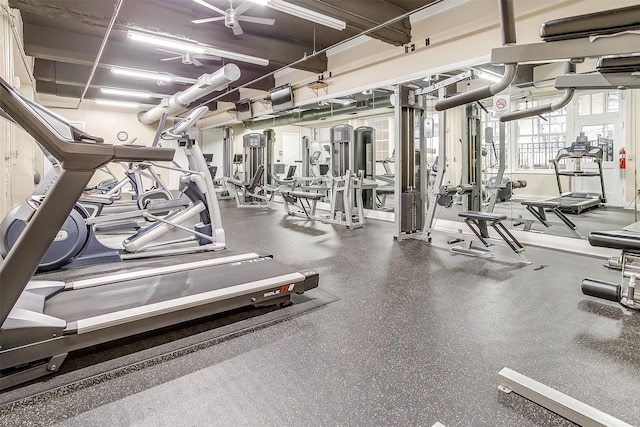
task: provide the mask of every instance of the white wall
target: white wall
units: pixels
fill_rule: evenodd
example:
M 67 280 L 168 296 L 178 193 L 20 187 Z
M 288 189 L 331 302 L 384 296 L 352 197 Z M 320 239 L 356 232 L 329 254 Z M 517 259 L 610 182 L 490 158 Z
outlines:
M 25 131 L 3 119 L 0 122 L 0 185 L 0 215 L 4 216 L 12 207 L 26 199 L 31 193 L 34 187 L 34 172 L 36 159 L 40 158 L 33 140 Z M 30 76 L 31 72 L 28 68 L 31 64 L 25 57 L 21 47 L 21 21 L 18 13 L 15 17 L 7 14 L 8 7 L 7 0 L 0 0 L 0 76 L 11 85 L 20 88 L 20 92 L 28 98 L 33 99 L 35 95 L 29 79 L 23 77 Z
M 103 138 L 105 143 L 117 145 L 124 143 L 117 139 L 118 132 L 124 131 L 129 135 L 129 140 L 136 138 L 135 145 L 151 146 L 156 130 L 157 123 L 150 125 L 143 125 L 137 119 L 137 112 L 117 110 L 106 108 L 95 109 L 92 104 L 89 108 L 83 108 L 79 109 L 50 107 L 50 109 L 71 121 L 84 123 L 84 131 L 91 135 Z M 178 188 L 175 174 L 165 170 L 159 170 L 162 180 L 173 189 Z M 95 183 L 110 177 L 98 171 L 91 182 Z M 175 144 L 165 141 L 161 144 L 166 147 L 175 147 Z M 121 168 L 113 168 L 113 172 L 121 172 Z

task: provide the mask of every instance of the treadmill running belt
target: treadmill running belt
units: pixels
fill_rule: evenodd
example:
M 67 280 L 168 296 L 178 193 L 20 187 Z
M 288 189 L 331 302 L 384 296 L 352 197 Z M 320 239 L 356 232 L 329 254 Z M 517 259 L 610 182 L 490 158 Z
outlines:
M 260 258 L 255 260 L 219 265 L 187 271 L 172 273 L 150 278 L 138 279 L 112 284 L 82 289 L 77 289 L 70 292 L 62 292 L 50 298 L 45 304 L 44 314 L 64 319 L 69 322 L 131 308 L 224 288 L 232 286 L 296 272 L 293 268 L 274 261 L 270 258 Z

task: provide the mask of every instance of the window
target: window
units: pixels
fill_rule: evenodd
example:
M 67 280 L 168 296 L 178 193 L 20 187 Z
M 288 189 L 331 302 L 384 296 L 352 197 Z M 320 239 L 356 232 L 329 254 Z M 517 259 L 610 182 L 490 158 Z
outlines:
M 555 157 L 560 148 L 566 146 L 567 122 L 567 115 L 566 108 L 561 109 L 544 115 L 544 118 L 538 116 L 521 119 L 516 122 L 518 161 L 517 168 L 522 169 L 545 169 L 549 167 L 549 161 Z M 546 98 L 534 100 L 524 101 L 516 103 L 516 109 L 526 109 L 557 102 L 560 98 Z
M 582 126 L 581 131 L 586 135 L 587 139 L 592 145 L 596 145 L 603 149 L 603 161 L 610 161 L 614 160 L 614 133 L 615 125 L 611 123 L 604 124 L 586 125 Z
M 375 174 L 379 175 L 392 173 L 394 165 L 389 161 L 393 156 L 394 152 L 393 151 L 395 146 L 393 140 L 393 130 L 391 121 L 393 117 L 384 117 L 380 118 L 374 118 L 365 120 L 365 125 L 375 128 L 375 149 L 376 170 Z
M 578 96 L 578 116 L 586 116 L 610 113 L 615 113 L 620 111 L 620 95 L 618 91 L 607 91 L 603 92 L 599 92 L 588 94 L 583 94 Z

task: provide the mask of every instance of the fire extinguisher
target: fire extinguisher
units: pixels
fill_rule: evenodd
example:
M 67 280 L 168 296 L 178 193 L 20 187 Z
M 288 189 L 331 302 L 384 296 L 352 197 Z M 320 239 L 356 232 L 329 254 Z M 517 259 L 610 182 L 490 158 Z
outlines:
M 619 169 L 626 169 L 626 152 L 624 148 L 621 148 L 619 151 Z

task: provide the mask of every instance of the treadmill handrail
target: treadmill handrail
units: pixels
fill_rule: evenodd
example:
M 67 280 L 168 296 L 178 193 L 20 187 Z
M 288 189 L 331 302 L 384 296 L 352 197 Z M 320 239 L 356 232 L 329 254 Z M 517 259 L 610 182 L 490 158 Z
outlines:
M 65 119 L 19 94 L 4 80 L 0 78 L 0 108 L 26 131 L 30 134 L 52 155 L 58 160 L 63 168 L 69 170 L 89 170 L 96 169 L 112 160 L 129 161 L 141 161 L 146 160 L 169 161 L 173 159 L 175 150 L 171 148 L 103 144 L 101 138 L 93 137 L 75 128 Z

